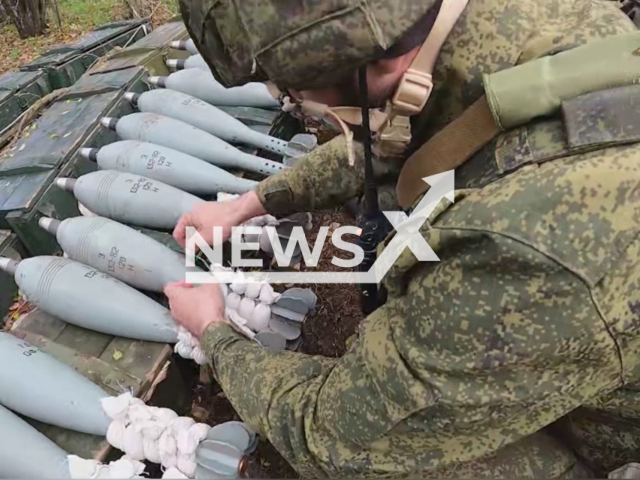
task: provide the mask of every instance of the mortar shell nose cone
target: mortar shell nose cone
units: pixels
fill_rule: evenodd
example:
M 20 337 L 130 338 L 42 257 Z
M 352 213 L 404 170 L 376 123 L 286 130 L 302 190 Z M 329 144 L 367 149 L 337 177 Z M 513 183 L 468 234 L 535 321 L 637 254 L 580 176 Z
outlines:
M 174 41 L 170 42 L 170 47 L 175 49 L 184 50 L 186 46 L 186 43 L 183 41 L 181 41 L 177 40 L 179 41 Z
M 153 76 L 148 78 L 148 83 L 153 86 L 163 88 L 167 87 L 166 86 L 166 78 L 168 77 Z
M 80 155 L 84 158 L 94 162 L 98 161 L 97 160 L 97 154 L 99 150 L 100 149 L 94 148 L 81 148 L 80 151 Z
M 125 94 L 125 98 L 132 103 L 133 106 L 137 107 L 139 98 L 140 98 L 141 94 L 133 92 L 128 92 Z
M 16 261 L 12 259 L 5 257 L 0 257 L 0 270 L 4 271 L 12 275 L 14 275 L 16 271 L 19 262 Z
M 186 60 L 184 59 L 170 59 L 166 61 L 166 63 L 167 67 L 172 68 L 177 70 L 181 70 L 185 68 Z
M 76 179 L 68 178 L 59 178 L 55 180 L 55 182 L 56 186 L 63 190 L 70 192 L 72 192 L 76 182 Z
M 51 234 L 56 235 L 61 222 L 58 220 L 47 217 L 41 217 L 38 221 L 39 226 Z
M 43 217 L 38 220 L 38 222 L 39 226 L 47 231 L 52 219 L 48 217 Z
M 112 130 L 115 129 L 118 119 L 113 118 L 109 117 L 102 117 L 100 121 L 101 125 Z

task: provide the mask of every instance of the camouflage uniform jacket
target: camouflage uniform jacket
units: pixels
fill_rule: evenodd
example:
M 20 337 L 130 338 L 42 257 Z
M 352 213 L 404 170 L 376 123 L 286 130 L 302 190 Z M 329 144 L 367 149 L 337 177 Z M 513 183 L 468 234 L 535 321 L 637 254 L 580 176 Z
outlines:
M 420 231 L 442 260 L 437 263 L 419 263 L 407 249 L 385 278 L 390 300 L 362 323 L 357 341 L 340 360 L 290 353 L 268 353 L 223 325 L 209 328 L 202 339 L 224 391 L 243 419 L 266 436 L 303 476 L 458 476 L 560 477 L 577 475 L 574 456 L 543 429 L 585 404 L 599 405 L 629 382 L 640 381 L 640 307 L 640 146 L 618 146 L 574 155 L 566 149 L 561 121 L 550 119 L 505 133 L 457 171 L 456 204 L 441 204 Z M 414 129 L 425 140 L 481 95 L 480 75 L 528 60 L 538 52 L 561 49 L 635 28 L 610 2 L 593 0 L 472 0 L 441 54 L 436 73 L 437 90 Z M 272 192 L 276 199 L 288 197 L 300 209 L 320 208 L 353 196 L 361 188 L 357 170 L 348 170 L 336 145 L 339 140 L 320 149 L 297 168 L 265 183 L 259 192 Z M 621 406 L 619 398 L 608 405 Z M 280 201 L 280 211 L 289 209 Z

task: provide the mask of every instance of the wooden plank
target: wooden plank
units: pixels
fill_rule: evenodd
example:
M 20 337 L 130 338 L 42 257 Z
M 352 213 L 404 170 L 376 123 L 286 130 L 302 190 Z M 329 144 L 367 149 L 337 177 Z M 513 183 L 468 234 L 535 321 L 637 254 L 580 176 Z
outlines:
M 168 345 L 160 343 L 137 341 L 120 337 L 113 337 L 104 350 L 99 358 L 106 363 L 123 370 L 136 377 L 147 382 L 151 382 L 164 363 L 171 354 L 172 350 Z
M 57 338 L 62 332 L 67 324 L 61 320 L 45 313 L 38 309 L 34 309 L 34 310 L 20 317 L 13 325 L 13 330 L 27 333 L 28 332 L 51 339 Z
M 99 358 L 113 339 L 112 336 L 107 335 L 70 324 L 66 324 L 66 328 L 55 338 L 56 343 L 83 354 Z

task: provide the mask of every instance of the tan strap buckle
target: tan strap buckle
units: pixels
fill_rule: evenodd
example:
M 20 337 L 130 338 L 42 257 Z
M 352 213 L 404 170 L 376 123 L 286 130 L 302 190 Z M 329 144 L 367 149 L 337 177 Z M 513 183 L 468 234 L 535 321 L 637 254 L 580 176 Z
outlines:
M 408 145 L 411 140 L 411 124 L 409 118 L 405 116 L 395 116 L 390 119 L 388 124 L 385 129 L 381 133 L 379 138 L 383 141 L 389 141 L 401 143 Z
M 411 125 L 409 117 L 403 116 L 396 116 L 389 119 L 385 127 L 377 137 L 376 146 L 376 152 L 384 157 L 397 157 L 403 155 L 410 143 L 412 138 L 411 131 Z
M 425 106 L 430 96 L 433 86 L 431 74 L 409 69 L 404 73 L 397 90 L 393 98 L 392 103 L 395 108 L 410 115 L 414 115 L 420 113 Z

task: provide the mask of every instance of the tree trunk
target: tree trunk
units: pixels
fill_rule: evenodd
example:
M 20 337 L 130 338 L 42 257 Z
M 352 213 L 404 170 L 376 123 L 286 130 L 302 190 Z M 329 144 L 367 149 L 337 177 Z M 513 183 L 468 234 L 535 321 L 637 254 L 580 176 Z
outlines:
M 43 33 L 46 27 L 46 0 L 0 0 L 4 10 L 9 18 L 16 28 L 21 39 L 39 35 Z
M 62 27 L 62 23 L 61 18 L 59 11 L 58 4 L 58 0 L 52 0 L 52 3 L 54 11 L 56 15 L 58 27 Z M 46 19 L 45 17 L 45 21 L 46 23 Z M 46 7 L 45 10 L 46 12 Z
M 0 1 L 0 25 L 3 25 L 9 22 L 9 19 L 4 7 Z

